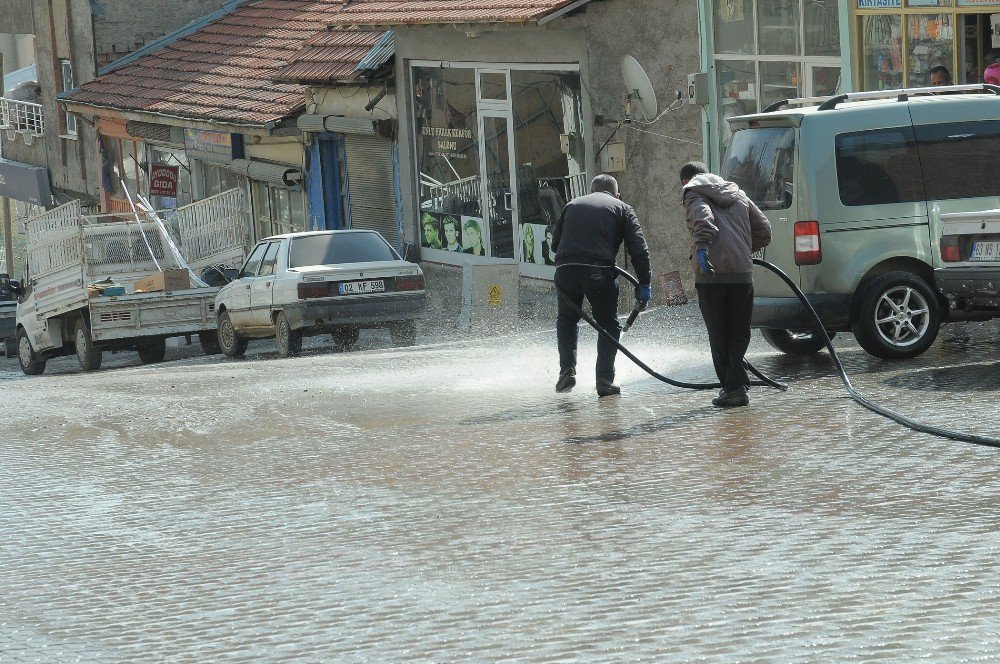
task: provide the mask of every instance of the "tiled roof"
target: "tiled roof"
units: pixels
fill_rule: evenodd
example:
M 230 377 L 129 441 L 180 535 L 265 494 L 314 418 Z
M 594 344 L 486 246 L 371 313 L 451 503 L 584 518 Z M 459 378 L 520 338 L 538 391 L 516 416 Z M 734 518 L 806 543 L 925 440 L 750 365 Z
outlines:
M 383 33 L 340 29 L 331 29 L 316 34 L 307 40 L 299 52 L 275 75 L 275 80 L 311 84 L 340 80 L 352 80 L 355 76 L 355 69 L 381 37 Z
M 263 0 L 244 5 L 225 16 L 127 65 L 108 72 L 61 98 L 71 103 L 249 126 L 263 126 L 286 118 L 305 105 L 305 88 L 295 83 L 273 81 L 276 73 L 294 59 L 309 62 L 299 50 L 314 38 L 329 56 L 335 49 L 337 56 L 323 62 L 324 71 L 349 74 L 379 37 L 381 33 L 365 33 L 351 27 L 326 29 L 343 7 L 341 0 Z
M 579 0 L 348 0 L 336 17 L 335 25 L 368 25 L 381 26 L 419 24 L 469 23 L 524 23 L 537 20 L 569 5 L 577 4 Z

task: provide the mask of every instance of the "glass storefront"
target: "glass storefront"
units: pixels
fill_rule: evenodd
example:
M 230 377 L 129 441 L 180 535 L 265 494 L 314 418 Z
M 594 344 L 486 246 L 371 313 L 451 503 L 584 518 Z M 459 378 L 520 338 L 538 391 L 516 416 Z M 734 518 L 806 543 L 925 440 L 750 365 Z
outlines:
M 1000 1 L 972 0 L 891 0 L 873 5 L 869 0 L 855 0 L 852 6 L 858 54 L 859 90 L 872 90 L 930 86 L 932 69 L 944 67 L 954 84 L 981 83 L 983 70 L 994 61 L 1000 61 Z
M 732 132 L 725 118 L 759 111 L 776 102 L 797 97 L 828 96 L 841 91 L 841 74 L 840 21 L 838 3 L 827 0 L 711 0 L 715 81 L 717 96 L 718 156 L 725 153 Z
M 523 274 L 552 278 L 554 258 L 550 248 L 552 227 L 566 201 L 585 192 L 586 179 L 580 78 L 576 68 L 532 68 L 524 66 L 435 63 L 413 65 L 413 128 L 418 168 L 419 223 L 422 255 L 432 260 L 455 263 L 495 260 L 520 263 Z

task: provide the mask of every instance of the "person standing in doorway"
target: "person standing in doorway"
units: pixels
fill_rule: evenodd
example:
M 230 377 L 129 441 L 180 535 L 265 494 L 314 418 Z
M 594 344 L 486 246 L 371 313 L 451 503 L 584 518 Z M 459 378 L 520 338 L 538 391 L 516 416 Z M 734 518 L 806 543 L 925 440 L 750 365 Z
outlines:
M 651 296 L 651 276 L 649 251 L 633 207 L 620 200 L 617 180 L 608 175 L 598 175 L 592 182 L 589 194 L 574 199 L 567 204 L 556 222 L 552 240 L 552 249 L 555 253 L 556 271 L 554 282 L 562 295 L 558 300 L 557 338 L 560 360 L 560 371 L 556 392 L 568 392 L 575 386 L 579 315 L 563 298 L 567 298 L 579 309 L 585 298 L 590 302 L 594 317 L 600 326 L 616 340 L 620 338 L 621 327 L 617 314 L 619 289 L 614 265 L 617 253 L 624 242 L 641 285 L 636 291 L 636 299 L 645 307 Z M 597 346 L 596 378 L 598 395 L 602 397 L 620 394 L 620 387 L 614 383 L 617 346 L 600 335 Z
M 723 388 L 713 405 L 723 408 L 748 405 L 749 378 L 744 365 L 744 358 L 751 336 L 751 317 L 753 305 L 752 253 L 767 246 L 771 239 L 771 226 L 767 218 L 737 185 L 709 172 L 707 166 L 700 162 L 689 162 L 682 167 L 680 173 L 687 224 L 692 240 L 692 264 L 700 308 L 707 328 L 714 367 Z

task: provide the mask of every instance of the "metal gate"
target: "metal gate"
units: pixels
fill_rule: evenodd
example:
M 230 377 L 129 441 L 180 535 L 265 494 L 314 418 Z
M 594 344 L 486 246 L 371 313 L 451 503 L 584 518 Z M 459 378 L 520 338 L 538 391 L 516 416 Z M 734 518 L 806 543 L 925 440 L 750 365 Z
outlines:
M 345 138 L 351 228 L 378 231 L 394 248 L 401 249 L 401 242 L 397 212 L 392 141 L 378 136 L 349 134 Z
M 181 253 L 193 271 L 199 274 L 205 268 L 212 265 L 224 265 L 228 267 L 239 267 L 245 259 L 249 241 L 246 220 L 246 197 L 243 189 L 234 189 L 180 208 L 176 210 Z

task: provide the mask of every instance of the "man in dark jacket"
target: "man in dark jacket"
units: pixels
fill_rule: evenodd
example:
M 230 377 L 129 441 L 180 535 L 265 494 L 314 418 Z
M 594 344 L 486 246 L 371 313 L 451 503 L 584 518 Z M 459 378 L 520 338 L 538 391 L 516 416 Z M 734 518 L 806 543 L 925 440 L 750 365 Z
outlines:
M 614 267 L 619 248 L 624 242 L 632 260 L 632 265 L 642 286 L 636 292 L 636 297 L 644 307 L 651 297 L 651 274 L 648 248 L 633 208 L 620 200 L 617 181 L 609 175 L 598 175 L 592 182 L 590 194 L 576 198 L 566 205 L 555 225 L 552 244 L 556 265 L 555 285 L 578 307 L 582 307 L 584 298 L 590 302 L 594 317 L 604 330 L 616 339 L 620 339 L 621 327 L 617 314 L 619 288 Z M 579 315 L 560 297 L 558 304 L 557 337 L 560 359 L 560 375 L 556 387 L 557 392 L 567 392 L 575 386 Z M 598 340 L 596 371 L 598 396 L 603 397 L 620 393 L 620 387 L 614 383 L 617 347 L 601 335 Z
M 767 218 L 737 185 L 708 172 L 707 166 L 700 162 L 689 162 L 680 171 L 688 227 L 693 240 L 692 263 L 699 303 L 708 332 L 714 367 L 723 389 L 712 403 L 719 408 L 747 406 L 749 379 L 743 361 L 751 336 L 751 318 L 753 303 L 752 253 L 767 246 L 771 239 L 771 227 Z

